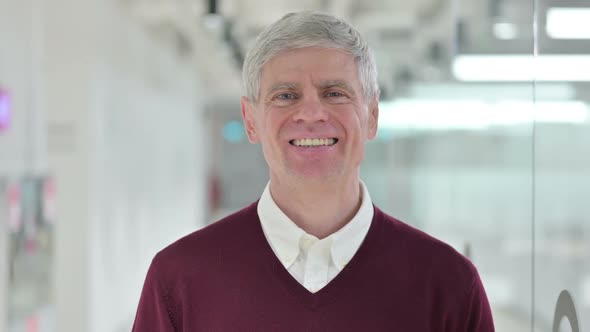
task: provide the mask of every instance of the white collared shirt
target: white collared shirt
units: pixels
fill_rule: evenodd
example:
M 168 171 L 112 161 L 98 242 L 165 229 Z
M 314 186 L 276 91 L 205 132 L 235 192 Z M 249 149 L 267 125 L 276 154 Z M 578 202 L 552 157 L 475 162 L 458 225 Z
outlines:
M 275 254 L 291 275 L 310 292 L 314 293 L 325 287 L 347 265 L 359 248 L 369 229 L 373 216 L 373 205 L 366 186 L 361 181 L 361 205 L 355 216 L 340 230 L 321 240 L 316 237 L 305 232 L 284 214 L 276 204 L 271 195 L 269 181 L 258 203 L 257 210 L 265 236 Z

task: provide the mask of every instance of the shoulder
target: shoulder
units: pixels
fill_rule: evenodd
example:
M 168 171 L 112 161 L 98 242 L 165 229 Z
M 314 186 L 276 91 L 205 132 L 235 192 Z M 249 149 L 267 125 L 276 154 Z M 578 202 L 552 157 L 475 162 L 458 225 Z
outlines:
M 444 287 L 456 287 L 466 293 L 479 278 L 477 270 L 470 260 L 448 244 L 420 230 L 381 211 L 376 208 L 376 212 L 382 215 L 384 221 L 382 233 L 386 248 L 386 252 L 397 257 L 402 256 L 401 261 L 408 265 L 404 267 L 415 274 L 421 274 Z
M 477 270 L 470 260 L 449 245 L 440 240 L 435 238 L 420 230 L 411 226 L 376 209 L 376 213 L 381 213 L 383 222 L 382 239 L 384 244 L 385 260 L 396 262 L 392 269 L 394 273 L 403 275 L 399 280 L 403 280 L 407 287 L 413 291 L 412 295 L 419 303 L 427 303 L 431 308 L 445 308 L 445 315 L 440 322 L 441 326 L 447 326 L 449 331 L 494 331 L 492 317 L 486 294 Z M 436 309 L 433 312 L 440 312 Z
M 222 259 L 228 256 L 227 252 L 231 252 L 239 251 L 241 246 L 245 246 L 248 239 L 253 237 L 248 234 L 255 231 L 255 226 L 257 221 L 256 202 L 203 228 L 183 237 L 166 247 L 156 254 L 152 262 L 153 267 L 167 274 L 177 275 L 182 271 L 186 271 L 188 267 L 218 262 Z

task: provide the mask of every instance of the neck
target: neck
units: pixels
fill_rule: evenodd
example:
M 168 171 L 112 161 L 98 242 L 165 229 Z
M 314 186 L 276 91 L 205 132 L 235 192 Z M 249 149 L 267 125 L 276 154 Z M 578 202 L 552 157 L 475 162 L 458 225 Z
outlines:
M 308 233 L 322 239 L 336 232 L 350 221 L 360 208 L 361 201 L 360 181 L 357 174 L 346 181 L 337 182 L 319 181 L 312 183 L 304 183 L 300 181 L 285 181 L 271 175 L 270 190 L 273 199 L 278 206 L 295 224 Z

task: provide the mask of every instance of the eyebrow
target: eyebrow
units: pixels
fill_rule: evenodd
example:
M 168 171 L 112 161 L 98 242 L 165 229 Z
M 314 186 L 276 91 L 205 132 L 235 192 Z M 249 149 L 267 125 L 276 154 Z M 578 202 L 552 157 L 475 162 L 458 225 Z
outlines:
M 323 89 L 334 88 L 332 87 L 337 87 L 341 88 L 345 90 L 349 93 L 353 95 L 354 95 L 355 92 L 351 85 L 346 82 L 347 81 L 341 80 L 328 80 L 320 82 L 319 87 Z

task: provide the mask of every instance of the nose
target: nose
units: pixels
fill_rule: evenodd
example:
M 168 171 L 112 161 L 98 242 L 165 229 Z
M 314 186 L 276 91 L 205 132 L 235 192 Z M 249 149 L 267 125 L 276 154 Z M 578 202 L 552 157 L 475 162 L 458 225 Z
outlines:
M 306 97 L 302 104 L 300 103 L 299 107 L 296 111 L 293 116 L 293 120 L 297 122 L 320 122 L 327 121 L 329 115 L 325 105 L 322 102 L 319 96 L 315 95 Z

